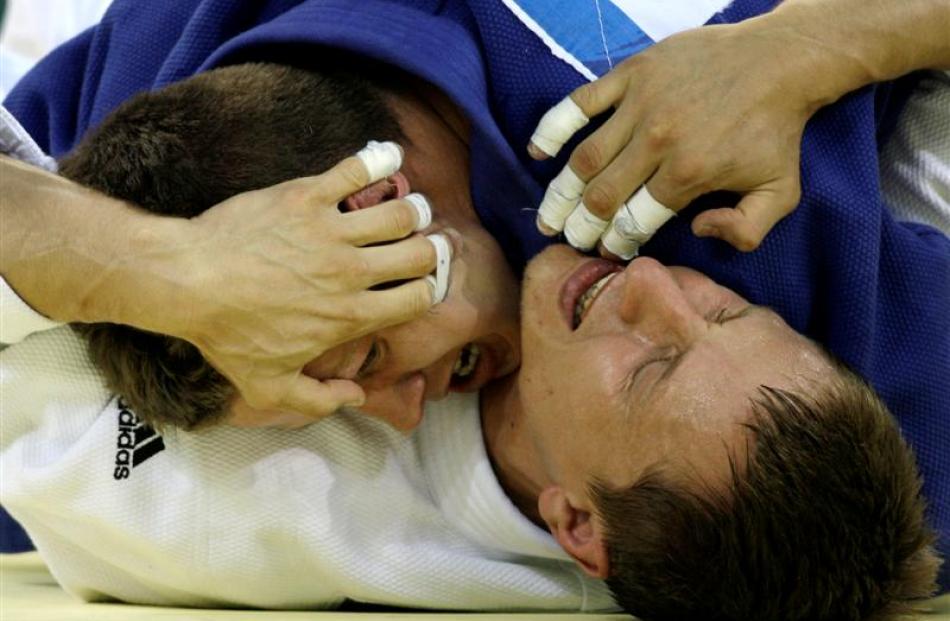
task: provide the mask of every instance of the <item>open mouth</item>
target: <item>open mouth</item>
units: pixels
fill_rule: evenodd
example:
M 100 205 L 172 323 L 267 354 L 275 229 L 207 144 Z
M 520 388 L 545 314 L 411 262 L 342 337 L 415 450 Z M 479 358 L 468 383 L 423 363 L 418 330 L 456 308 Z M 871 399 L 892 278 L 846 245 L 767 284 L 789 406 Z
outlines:
M 480 389 L 502 372 L 507 371 L 503 367 L 508 356 L 506 347 L 489 339 L 465 345 L 460 351 L 451 374 L 448 389 L 453 392 L 472 392 Z
M 476 368 L 480 357 L 480 349 L 476 343 L 469 343 L 462 348 L 457 359 L 452 372 L 452 383 L 458 383 L 463 382 L 472 375 Z
M 567 322 L 573 331 L 578 328 L 586 316 L 594 301 L 613 277 L 623 270 L 622 266 L 604 260 L 594 259 L 583 264 L 571 275 L 562 287 L 560 299 L 562 311 Z

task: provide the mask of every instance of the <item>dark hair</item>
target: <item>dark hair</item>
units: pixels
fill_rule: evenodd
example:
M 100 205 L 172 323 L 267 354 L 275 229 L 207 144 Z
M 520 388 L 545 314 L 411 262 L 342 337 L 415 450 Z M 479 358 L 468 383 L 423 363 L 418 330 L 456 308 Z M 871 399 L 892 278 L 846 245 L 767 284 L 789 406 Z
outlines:
M 920 480 L 912 453 L 889 412 L 866 383 L 841 366 L 839 375 L 808 398 L 783 390 L 763 387 L 752 408 L 750 455 L 739 465 L 733 457 L 731 479 L 726 490 L 676 480 L 660 467 L 651 470 L 628 489 L 614 489 L 595 481 L 590 488 L 606 531 L 611 568 L 608 583 L 620 606 L 647 621 L 833 621 L 888 620 L 907 612 L 914 600 L 933 595 L 939 560 L 931 546 L 935 538 L 925 522 Z
M 245 64 L 210 71 L 154 92 L 141 94 L 124 103 L 59 164 L 61 174 L 90 188 L 136 204 L 154 213 L 189 218 L 236 194 L 323 171 L 365 145 L 368 140 L 401 140 L 403 135 L 379 88 L 348 68 L 312 70 L 272 64 Z M 235 393 L 233 386 L 204 359 L 198 349 L 186 341 L 115 324 L 75 324 L 77 331 L 85 337 L 92 360 L 103 373 L 110 389 L 122 395 L 145 422 L 158 427 L 169 425 L 190 429 L 220 421 Z

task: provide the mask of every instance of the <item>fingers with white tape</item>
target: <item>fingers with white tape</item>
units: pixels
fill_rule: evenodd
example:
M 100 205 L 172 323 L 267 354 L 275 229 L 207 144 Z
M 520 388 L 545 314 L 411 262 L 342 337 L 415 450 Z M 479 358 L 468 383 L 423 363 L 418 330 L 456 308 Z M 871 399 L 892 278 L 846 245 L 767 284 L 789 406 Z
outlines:
M 417 214 L 417 223 L 414 231 L 423 231 L 431 225 L 433 216 L 431 207 L 428 201 L 422 194 L 416 193 L 411 193 L 405 196 L 405 200 L 409 202 L 415 209 Z
M 591 213 L 581 201 L 567 219 L 564 230 L 565 237 L 570 244 L 577 249 L 585 252 L 593 249 L 610 222 Z
M 676 214 L 656 200 L 644 185 L 616 212 L 602 240 L 602 246 L 610 253 L 624 260 L 630 260 L 637 254 L 640 246 L 648 241 L 664 223 Z
M 369 173 L 369 183 L 373 183 L 391 175 L 400 169 L 403 161 L 403 150 L 396 142 L 388 142 L 369 141 L 365 147 L 359 151 L 356 155 L 365 165 Z
M 443 234 L 433 234 L 426 236 L 436 249 L 437 257 L 437 262 L 436 269 L 433 275 L 426 276 L 426 280 L 432 288 L 432 301 L 433 305 L 443 302 L 448 292 L 450 281 L 450 274 L 452 255 L 452 247 L 448 239 Z
M 534 133 L 531 138 L 531 145 L 548 156 L 552 157 L 556 156 L 565 143 L 579 130 L 585 126 L 590 119 L 571 97 L 566 97 L 545 113 L 540 120 Z
M 562 231 L 568 217 L 580 201 L 582 195 L 586 185 L 568 165 L 552 180 L 547 189 L 540 205 L 537 220 L 537 227 L 543 234 L 550 236 Z

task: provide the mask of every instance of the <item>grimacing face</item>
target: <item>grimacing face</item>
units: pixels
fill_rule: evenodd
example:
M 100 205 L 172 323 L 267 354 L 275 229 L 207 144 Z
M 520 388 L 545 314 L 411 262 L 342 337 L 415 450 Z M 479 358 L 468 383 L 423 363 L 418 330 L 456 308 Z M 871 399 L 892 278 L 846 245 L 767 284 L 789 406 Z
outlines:
M 442 232 L 453 244 L 450 288 L 446 299 L 421 318 L 335 347 L 305 367 L 305 373 L 314 377 L 356 379 L 368 396 L 361 412 L 383 419 L 398 429 L 409 430 L 421 423 L 424 400 L 440 400 L 450 391 L 477 391 L 492 379 L 513 371 L 520 363 L 519 316 L 519 286 L 495 239 L 482 227 L 470 200 L 468 147 L 463 136 L 432 107 L 419 98 L 399 95 L 390 102 L 408 139 L 404 144 L 404 165 L 399 173 L 366 189 L 356 200 L 348 200 L 345 208 L 364 208 L 414 192 L 425 194 L 433 209 L 433 224 L 420 234 Z M 241 426 L 301 426 L 314 421 L 295 412 L 258 412 L 239 399 L 233 408 L 228 422 Z M 464 378 L 454 371 L 460 358 L 471 370 Z M 472 356 L 471 344 L 477 345 L 477 357 Z
M 522 365 L 518 378 L 527 435 L 532 438 L 548 478 L 577 498 L 584 496 L 592 476 L 619 488 L 633 484 L 647 468 L 660 463 L 672 473 L 714 485 L 726 481 L 729 472 L 728 451 L 741 460 L 749 437 L 742 425 L 751 412 L 750 403 L 760 385 L 793 389 L 830 372 L 830 365 L 812 342 L 795 332 L 775 312 L 753 304 L 700 273 L 683 267 L 666 267 L 651 258 L 636 258 L 626 268 L 581 255 L 563 245 L 551 246 L 528 266 L 522 291 Z M 582 297 L 602 277 L 609 278 L 585 307 Z M 575 310 L 579 300 L 584 309 L 575 328 Z

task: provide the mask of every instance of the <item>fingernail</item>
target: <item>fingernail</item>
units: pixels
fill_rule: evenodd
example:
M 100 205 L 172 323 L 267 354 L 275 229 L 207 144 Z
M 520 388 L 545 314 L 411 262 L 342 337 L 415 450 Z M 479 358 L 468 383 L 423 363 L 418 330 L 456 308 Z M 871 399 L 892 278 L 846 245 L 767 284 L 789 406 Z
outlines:
M 540 160 L 547 159 L 549 156 L 536 145 L 530 142 L 527 149 L 528 150 L 529 156 L 536 160 Z
M 422 194 L 416 193 L 411 193 L 405 196 L 405 200 L 411 203 L 415 209 L 417 214 L 417 224 L 414 231 L 421 231 L 429 227 L 432 222 L 432 212 L 431 207 L 428 201 Z
M 371 183 L 392 175 L 401 168 L 403 158 L 403 150 L 397 143 L 389 141 L 381 142 L 371 140 L 356 155 L 364 164 L 368 171 Z

